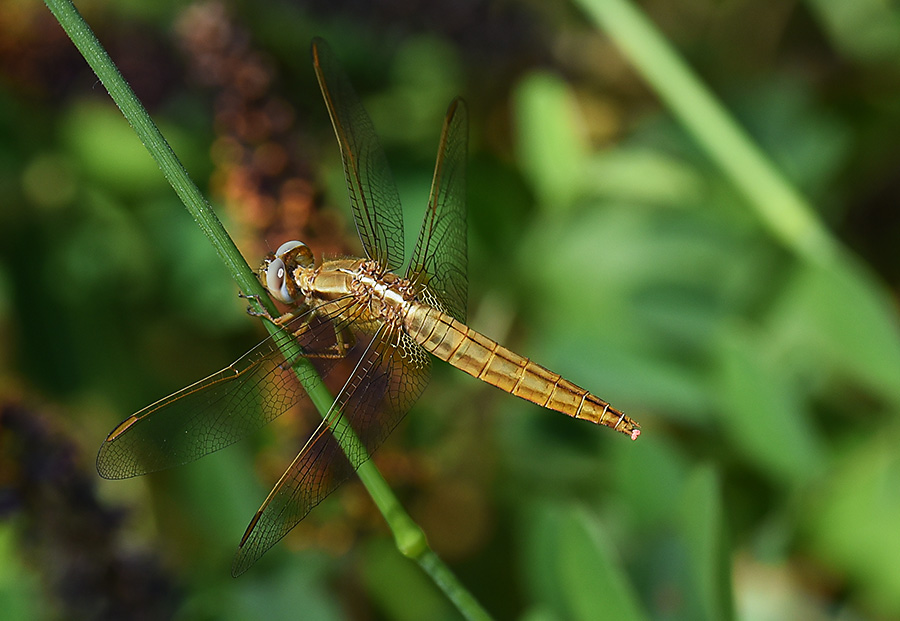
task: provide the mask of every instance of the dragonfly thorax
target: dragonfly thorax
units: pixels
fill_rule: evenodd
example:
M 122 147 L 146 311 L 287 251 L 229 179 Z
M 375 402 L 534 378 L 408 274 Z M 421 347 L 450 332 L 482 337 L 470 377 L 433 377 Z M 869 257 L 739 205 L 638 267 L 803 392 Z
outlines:
M 375 261 L 362 261 L 351 274 L 350 293 L 356 298 L 357 302 L 366 308 L 371 318 L 376 321 L 386 323 L 398 328 L 402 325 L 403 318 L 408 311 L 409 305 L 415 298 L 415 287 L 411 281 L 385 270 Z

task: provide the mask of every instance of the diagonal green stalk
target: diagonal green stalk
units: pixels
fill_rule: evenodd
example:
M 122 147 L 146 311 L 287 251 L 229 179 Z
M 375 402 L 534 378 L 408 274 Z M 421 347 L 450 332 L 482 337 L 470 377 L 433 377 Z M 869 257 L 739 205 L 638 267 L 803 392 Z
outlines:
M 245 296 L 250 296 L 257 310 L 265 309 L 273 317 L 277 310 L 208 203 L 96 37 L 70 0 L 44 0 L 47 6 L 92 68 L 192 216 L 211 242 Z M 404 555 L 416 561 L 467 619 L 485 619 L 490 618 L 481 606 L 437 555 L 429 548 L 422 530 L 407 514 L 373 463 L 367 459 L 358 466 L 358 474 L 392 531 L 398 548 Z M 307 386 L 313 404 L 324 418 L 334 399 L 320 381 Z M 337 433 L 346 455 L 365 455 L 365 449 L 353 433 Z M 280 343 L 286 342 L 283 352 L 287 360 L 300 358 L 302 364 L 311 366 L 308 361 L 299 357 L 296 344 L 290 339 L 275 339 Z M 282 329 L 268 321 L 263 321 L 272 336 Z M 337 427 L 348 426 L 347 422 L 341 416 L 334 422 Z
M 696 75 L 644 14 L 628 0 L 575 0 L 577 4 L 607 33 L 641 73 L 703 149 L 746 198 L 760 220 L 783 243 L 801 257 L 820 266 L 828 267 L 841 252 L 841 245 L 832 236 L 807 201 L 784 177 Z

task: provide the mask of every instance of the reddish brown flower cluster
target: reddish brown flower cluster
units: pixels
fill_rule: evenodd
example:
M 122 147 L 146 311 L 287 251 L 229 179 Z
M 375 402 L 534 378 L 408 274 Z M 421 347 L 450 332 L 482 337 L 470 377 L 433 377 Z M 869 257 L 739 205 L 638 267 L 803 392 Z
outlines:
M 315 207 L 316 190 L 308 162 L 296 147 L 303 128 L 298 128 L 297 113 L 293 106 L 277 93 L 276 72 L 266 56 L 254 48 L 249 35 L 233 23 L 222 4 L 213 2 L 191 6 L 185 11 L 176 28 L 192 75 L 202 84 L 215 90 L 214 129 L 217 135 L 211 149 L 211 157 L 215 167 L 211 185 L 214 196 L 224 201 L 231 221 L 240 225 L 233 230 L 238 244 L 248 258 L 262 256 L 286 239 L 303 238 L 319 256 L 344 254 L 342 225 L 321 214 Z

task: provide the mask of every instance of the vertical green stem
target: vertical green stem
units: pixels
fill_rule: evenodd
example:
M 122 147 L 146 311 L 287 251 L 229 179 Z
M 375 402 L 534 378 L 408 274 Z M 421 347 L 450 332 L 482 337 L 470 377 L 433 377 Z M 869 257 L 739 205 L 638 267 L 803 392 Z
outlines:
M 161 169 L 166 178 L 217 251 L 245 295 L 253 295 L 270 314 L 276 315 L 276 309 L 217 217 L 177 157 L 96 37 L 70 0 L 45 0 L 46 4 L 103 84 L 118 107 Z M 358 466 L 358 474 L 390 527 L 401 552 L 416 561 L 467 619 L 488 619 L 487 613 L 429 547 L 421 530 L 404 510 L 380 473 L 369 459 Z M 310 387 L 310 398 L 323 417 L 328 413 L 334 399 L 320 381 Z M 337 434 L 342 443 L 342 447 L 348 455 L 365 455 L 365 450 L 354 433 Z M 287 360 L 298 359 L 295 343 L 289 342 L 284 352 Z M 266 329 L 273 335 L 281 331 L 278 327 L 265 320 Z M 334 425 L 347 425 L 339 416 Z M 298 364 L 310 364 L 304 358 Z M 279 344 L 290 340 L 281 338 Z

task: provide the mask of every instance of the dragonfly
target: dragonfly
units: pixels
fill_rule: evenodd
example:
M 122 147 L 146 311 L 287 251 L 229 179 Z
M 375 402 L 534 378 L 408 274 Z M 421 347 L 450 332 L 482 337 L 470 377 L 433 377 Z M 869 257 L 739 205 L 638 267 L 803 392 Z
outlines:
M 291 310 L 271 320 L 282 328 L 228 367 L 133 414 L 117 426 L 103 442 L 97 458 L 97 470 L 103 478 L 124 479 L 184 464 L 237 442 L 299 404 L 309 406 L 308 387 L 328 387 L 337 397 L 252 519 L 241 540 L 232 567 L 232 575 L 241 575 L 367 460 L 413 406 L 429 381 L 432 355 L 485 382 L 540 406 L 611 428 L 637 439 L 641 427 L 629 416 L 593 394 L 467 326 L 467 232 L 465 198 L 468 116 L 464 100 L 455 98 L 445 115 L 426 214 L 409 262 L 405 264 L 401 200 L 371 120 L 333 52 L 322 39 L 312 41 L 312 63 L 339 144 L 353 216 L 365 257 L 317 261 L 308 246 L 298 241 L 286 242 L 264 260 L 258 274 L 268 293 Z

